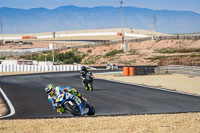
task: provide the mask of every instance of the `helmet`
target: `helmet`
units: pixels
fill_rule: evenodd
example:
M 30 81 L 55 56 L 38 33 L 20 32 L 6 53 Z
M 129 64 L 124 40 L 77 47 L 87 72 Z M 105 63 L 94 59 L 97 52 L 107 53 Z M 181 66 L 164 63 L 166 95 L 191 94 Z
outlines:
M 85 66 L 82 66 L 81 69 L 82 71 L 86 71 L 87 70 Z
M 48 84 L 47 86 L 46 84 L 45 91 L 48 95 L 53 95 L 54 85 L 52 84 Z

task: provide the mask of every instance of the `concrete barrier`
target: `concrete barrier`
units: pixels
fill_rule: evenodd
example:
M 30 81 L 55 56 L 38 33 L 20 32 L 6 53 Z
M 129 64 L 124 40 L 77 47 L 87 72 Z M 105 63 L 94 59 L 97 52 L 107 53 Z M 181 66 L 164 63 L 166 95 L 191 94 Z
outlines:
M 50 65 L 21 65 L 15 64 L 17 65 L 9 64 L 5 65 L 1 64 L 0 67 L 0 72 L 49 72 L 56 71 L 54 72 L 59 71 L 77 71 L 81 70 L 81 65 L 52 65 L 54 66 Z

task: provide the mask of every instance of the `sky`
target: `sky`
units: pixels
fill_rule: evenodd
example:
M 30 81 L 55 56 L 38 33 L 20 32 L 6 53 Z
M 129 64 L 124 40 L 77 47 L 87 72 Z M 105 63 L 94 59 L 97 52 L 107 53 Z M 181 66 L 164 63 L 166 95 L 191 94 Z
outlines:
M 72 5 L 82 7 L 87 7 L 106 6 L 111 6 L 118 7 L 120 6 L 119 1 L 121 0 L 0 0 L 0 7 L 6 7 L 15 8 L 26 9 L 42 7 L 44 8 L 53 9 L 61 6 L 65 6 Z M 130 6 L 144 8 L 152 9 L 157 10 L 170 10 L 189 11 L 193 11 L 199 13 L 200 13 L 200 0 L 123 0 L 124 2 L 123 6 Z

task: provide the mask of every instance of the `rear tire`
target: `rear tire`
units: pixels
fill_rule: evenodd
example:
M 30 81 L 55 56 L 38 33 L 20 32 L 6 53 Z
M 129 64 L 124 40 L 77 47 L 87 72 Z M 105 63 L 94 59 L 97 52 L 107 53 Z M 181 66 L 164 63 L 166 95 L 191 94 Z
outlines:
M 86 104 L 87 109 L 88 107 L 89 109 L 89 110 L 87 114 L 88 115 L 95 115 L 95 110 L 93 106 L 88 102 Z
M 93 87 L 92 83 L 89 83 L 88 86 L 89 86 L 89 90 L 92 91 L 93 91 Z

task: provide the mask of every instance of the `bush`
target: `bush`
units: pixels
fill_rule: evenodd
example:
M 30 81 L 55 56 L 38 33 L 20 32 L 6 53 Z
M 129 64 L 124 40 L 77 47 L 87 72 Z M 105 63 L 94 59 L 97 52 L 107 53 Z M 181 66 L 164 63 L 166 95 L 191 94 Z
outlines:
M 82 56 L 75 51 L 71 51 L 69 52 L 62 53 L 56 52 L 54 54 L 54 58 L 55 62 L 58 62 L 66 64 L 80 63 L 83 57 L 84 56 Z M 48 53 L 47 55 L 41 54 L 33 55 L 32 58 L 33 60 L 42 61 L 52 61 L 53 59 L 52 52 Z M 27 57 L 26 58 L 26 59 L 30 59 L 30 56 L 29 56 Z
M 196 52 L 200 52 L 200 48 L 192 48 L 178 49 L 168 49 L 164 48 L 164 49 L 155 50 L 156 53 L 185 53 Z
M 1 58 L 0 56 L 0 60 L 6 60 L 6 56 L 2 56 Z

